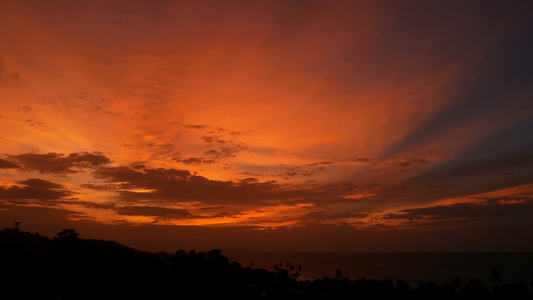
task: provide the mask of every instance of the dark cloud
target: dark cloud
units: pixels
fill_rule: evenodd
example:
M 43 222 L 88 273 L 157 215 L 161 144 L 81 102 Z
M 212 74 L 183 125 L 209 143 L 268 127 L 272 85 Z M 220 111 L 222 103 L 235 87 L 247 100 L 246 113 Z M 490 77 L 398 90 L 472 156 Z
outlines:
M 312 223 L 317 221 L 332 220 L 346 219 L 357 218 L 365 218 L 369 216 L 368 214 L 364 213 L 328 213 L 327 211 L 324 210 L 320 211 L 314 211 L 307 214 L 298 220 L 305 223 L 311 222 Z
M 95 190 L 106 191 L 113 191 L 116 189 L 116 185 L 114 184 L 96 184 L 88 183 L 86 184 L 81 184 L 80 186 L 84 188 Z
M 45 180 L 33 178 L 32 179 L 28 179 L 23 181 L 19 181 L 18 183 L 28 186 L 29 186 L 41 189 L 62 189 L 63 187 L 62 185 Z
M 2 159 L 0 159 L 0 169 L 16 169 L 20 168 L 20 166 L 10 161 Z
M 206 207 L 201 207 L 200 210 L 215 210 L 224 209 L 227 207 L 225 206 L 208 206 Z
M 529 220 L 533 214 L 533 197 L 530 195 L 515 197 L 516 202 L 512 202 L 507 198 L 493 198 L 489 201 L 485 201 L 480 203 L 461 203 L 445 206 L 434 206 L 421 208 L 407 209 L 402 210 L 397 213 L 390 213 L 384 216 L 383 219 L 398 219 L 415 220 L 428 218 L 435 220 L 440 220 L 461 218 L 494 220 L 496 218 L 502 219 L 506 219 L 510 222 L 521 222 L 525 220 Z
M 173 209 L 161 207 L 147 206 L 124 206 L 116 209 L 117 213 L 120 215 L 145 216 L 151 216 L 165 218 L 179 219 L 184 218 L 188 218 L 192 215 L 185 209 Z
M 199 125 L 197 124 L 193 125 L 189 125 L 185 124 L 187 125 L 183 125 L 184 127 L 192 129 L 205 129 L 208 127 L 205 125 Z
M 240 183 L 245 184 L 254 184 L 259 183 L 259 180 L 255 179 L 257 178 L 250 177 L 248 178 L 247 178 L 239 180 Z
M 132 164 L 132 168 L 135 169 L 142 169 L 146 168 L 146 165 L 142 163 L 134 163 L 136 164 Z
M 317 167 L 305 167 L 296 166 L 294 167 L 287 167 L 285 171 L 277 175 L 280 177 L 287 180 L 288 179 L 299 176 L 304 176 L 308 177 L 313 175 L 325 169 L 323 166 Z
M 373 231 L 390 231 L 394 229 L 394 228 L 395 227 L 384 224 L 374 224 L 370 225 L 364 226 L 362 227 L 366 230 Z M 348 223 L 347 225 L 349 225 Z
M 242 145 L 233 145 L 235 146 L 227 147 L 223 147 L 219 149 L 212 149 L 205 152 L 206 156 L 213 160 L 219 160 L 228 158 L 235 157 L 237 153 L 245 149 L 246 148 Z
M 210 143 L 212 143 L 215 139 L 216 141 L 216 137 L 214 136 L 203 136 L 202 138 L 205 142 Z
M 360 157 L 352 157 L 354 158 L 350 158 L 342 160 L 344 162 L 351 162 L 364 163 L 368 163 L 372 161 L 370 158 Z
M 224 159 L 235 157 L 238 152 L 246 148 L 241 145 L 235 145 L 230 147 L 223 147 L 219 149 L 211 149 L 205 152 L 205 157 L 190 157 L 186 159 L 179 159 L 175 160 L 185 164 L 190 165 L 210 164 L 219 162 Z M 217 142 L 221 142 L 217 140 Z
M 33 110 L 30 106 L 26 105 L 25 104 L 22 108 L 23 111 L 27 113 L 29 113 L 33 111 Z
M 253 178 L 244 179 L 239 181 L 224 181 L 210 180 L 202 176 L 196 175 L 186 170 L 168 169 L 161 168 L 157 169 L 135 169 L 123 166 L 124 167 L 106 167 L 100 168 L 93 173 L 96 178 L 107 180 L 115 189 L 124 201 L 154 200 L 187 201 L 199 201 L 209 204 L 224 204 L 233 203 L 245 205 L 264 203 L 284 203 L 289 204 L 303 202 L 353 202 L 353 200 L 346 200 L 342 196 L 353 192 L 361 187 L 352 183 L 342 183 L 317 186 L 305 189 L 278 184 L 274 181 L 260 182 Z M 145 189 L 153 191 L 149 193 L 136 193 L 134 189 Z M 100 189 L 100 185 L 94 188 Z
M 83 201 L 76 199 L 70 199 L 65 201 L 61 200 L 58 201 L 54 201 L 54 203 L 61 203 L 78 205 L 89 208 L 102 209 L 107 209 L 105 210 L 113 209 L 117 206 L 116 205 L 112 203 L 106 202 L 108 203 L 100 203 L 88 201 Z
M 405 213 L 402 210 L 402 213 L 389 213 L 383 216 L 382 219 L 387 220 L 396 220 L 400 219 L 412 221 L 415 220 L 423 219 L 424 217 L 421 215 Z
M 526 202 L 531 201 L 533 195 L 517 195 L 519 196 L 498 197 L 472 197 L 472 199 L 484 200 L 488 203 L 493 204 L 500 204 L 511 203 Z
M 307 166 L 311 166 L 326 165 L 332 165 L 333 163 L 328 161 L 324 161 L 322 162 L 318 162 L 305 165 Z
M 63 154 L 54 153 L 42 154 L 31 153 L 16 155 L 9 155 L 8 159 L 21 165 L 23 169 L 36 170 L 42 173 L 73 173 L 78 172 L 72 168 L 92 168 L 112 162 L 106 156 L 98 152 L 91 153 L 83 152 L 81 153 L 72 153 L 67 156 Z
M 180 161 L 183 163 L 189 165 L 199 165 L 206 162 L 201 158 L 195 157 L 190 157 L 190 158 L 182 160 Z
M 428 160 L 421 158 L 411 157 L 413 158 L 407 158 L 399 161 L 395 161 L 390 163 L 385 163 L 385 164 L 390 166 L 407 167 L 411 166 L 414 164 L 419 164 L 426 163 L 429 161 Z
M 178 201 L 198 201 L 221 203 L 246 200 L 249 201 L 258 201 L 268 199 L 275 199 L 279 196 L 284 194 L 283 192 L 275 191 L 279 187 L 271 183 L 253 183 L 210 180 L 204 177 L 191 174 L 188 170 L 165 169 L 150 169 L 136 170 L 126 167 L 115 167 L 111 168 L 101 168 L 93 173 L 97 178 L 106 179 L 115 183 L 121 196 L 126 199 L 172 199 Z M 137 193 L 130 191 L 137 188 L 154 190 L 154 193 Z
M 55 200 L 70 196 L 74 193 L 64 188 L 62 185 L 45 180 L 33 178 L 17 182 L 18 185 L 8 186 L 10 187 L 0 186 L 0 199 L 7 200 L 26 199 L 49 200 Z
M 214 136 L 203 136 L 202 139 L 207 143 L 211 143 L 215 142 L 223 144 L 227 142 L 226 141 L 219 138 L 220 137 Z
M 324 170 L 326 166 L 334 166 L 334 163 L 327 161 L 323 161 L 321 162 L 317 162 L 299 166 L 290 166 L 286 167 L 282 173 L 276 175 L 286 180 L 295 177 L 301 176 L 308 177 L 320 172 Z
M 240 131 L 229 130 L 221 127 L 217 127 L 217 130 L 220 132 L 229 132 L 230 135 L 240 135 L 244 133 Z

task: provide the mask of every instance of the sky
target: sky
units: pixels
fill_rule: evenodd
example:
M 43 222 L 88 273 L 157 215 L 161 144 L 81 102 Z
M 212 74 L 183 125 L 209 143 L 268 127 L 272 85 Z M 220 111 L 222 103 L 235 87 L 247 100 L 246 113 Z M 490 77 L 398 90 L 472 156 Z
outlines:
M 533 251 L 533 103 L 533 6 L 531 1 L 141 1 L 0 0 L 0 219 L 2 227 L 11 227 L 17 219 L 25 230 L 51 236 L 65 228 L 75 228 L 82 237 L 114 240 L 146 251 L 225 248 L 261 250 L 328 251 Z

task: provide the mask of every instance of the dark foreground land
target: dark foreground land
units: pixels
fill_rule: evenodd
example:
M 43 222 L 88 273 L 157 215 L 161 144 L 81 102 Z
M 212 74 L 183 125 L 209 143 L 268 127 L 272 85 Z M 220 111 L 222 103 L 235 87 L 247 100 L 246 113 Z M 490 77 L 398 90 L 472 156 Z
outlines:
M 462 282 L 458 277 L 448 285 L 438 285 L 431 282 L 421 282 L 415 288 L 402 281 L 360 279 L 352 280 L 345 278 L 339 270 L 335 279 L 326 278 L 309 281 L 298 281 L 298 268 L 286 265 L 276 267 L 274 271 L 244 267 L 222 255 L 219 249 L 203 252 L 178 250 L 175 254 L 142 252 L 111 241 L 81 239 L 74 230 L 64 230 L 51 240 L 38 234 L 6 229 L 0 232 L 0 299 L 236 299 L 533 299 L 531 293 L 533 282 L 521 281 L 514 284 L 498 284 L 498 271 L 493 272 L 493 287 L 484 287 L 474 280 Z

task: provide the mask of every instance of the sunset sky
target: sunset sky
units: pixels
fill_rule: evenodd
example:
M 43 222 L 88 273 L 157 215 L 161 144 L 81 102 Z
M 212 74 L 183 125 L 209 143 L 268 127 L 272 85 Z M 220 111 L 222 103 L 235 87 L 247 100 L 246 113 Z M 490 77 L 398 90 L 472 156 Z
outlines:
M 0 226 L 11 227 L 17 218 L 24 230 L 52 236 L 63 228 L 76 228 L 82 237 L 115 240 L 143 250 L 234 248 L 272 250 L 339 251 L 474 251 L 533 250 L 533 64 L 533 1 L 216 1 L 38 1 L 0 0 Z

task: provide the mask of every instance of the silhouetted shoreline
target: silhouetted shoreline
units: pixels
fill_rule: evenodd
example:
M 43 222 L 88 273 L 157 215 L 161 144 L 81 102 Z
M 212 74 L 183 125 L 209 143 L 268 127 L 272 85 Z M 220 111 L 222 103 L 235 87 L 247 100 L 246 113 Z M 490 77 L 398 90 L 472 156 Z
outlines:
M 417 285 L 421 281 L 432 281 L 440 285 L 452 282 L 457 277 L 467 279 L 474 278 L 487 287 L 491 285 L 490 276 L 491 269 L 498 269 L 502 272 L 501 284 L 517 282 L 524 278 L 529 278 L 533 272 L 533 252 L 306 252 L 284 251 L 260 251 L 224 248 L 224 254 L 232 259 L 247 265 L 253 261 L 256 268 L 273 269 L 274 264 L 287 260 L 296 264 L 300 264 L 304 267 L 300 273 L 300 280 L 312 280 L 326 276 L 334 277 L 336 268 L 340 268 L 346 276 L 352 279 L 362 278 L 377 279 L 389 278 L 394 279 L 401 278 L 411 285 Z
M 178 250 L 174 253 L 152 253 L 139 251 L 115 242 L 80 238 L 74 229 L 65 229 L 52 239 L 37 234 L 5 228 L 0 234 L 0 298 L 5 299 L 237 299 L 532 299 L 533 275 L 514 283 L 501 283 L 499 269 L 492 270 L 490 286 L 485 286 L 475 279 L 456 277 L 451 283 L 439 284 L 429 281 L 422 281 L 416 285 L 411 285 L 400 279 L 349 279 L 340 269 L 332 270 L 334 276 L 311 280 L 300 280 L 300 271 L 306 267 L 283 260 L 271 270 L 258 268 L 251 263 L 247 267 L 232 261 L 217 249 L 204 252 Z

